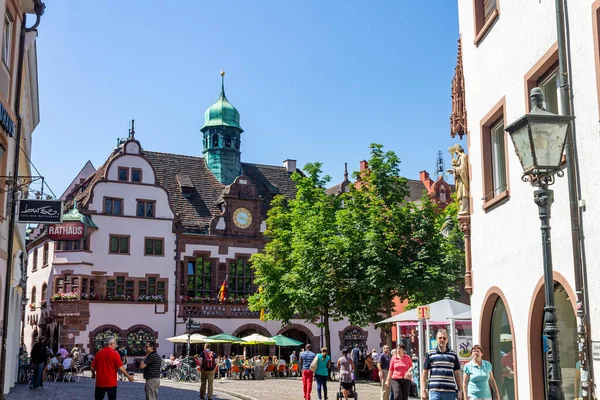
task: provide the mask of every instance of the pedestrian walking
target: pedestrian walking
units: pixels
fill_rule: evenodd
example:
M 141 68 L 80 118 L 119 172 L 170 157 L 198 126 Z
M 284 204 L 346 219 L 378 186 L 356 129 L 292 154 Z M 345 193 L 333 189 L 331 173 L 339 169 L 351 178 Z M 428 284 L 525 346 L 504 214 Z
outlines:
M 95 400 L 103 400 L 106 394 L 109 400 L 117 400 L 117 372 L 119 371 L 126 376 L 129 381 L 133 383 L 134 379 L 127 371 L 123 364 L 118 352 L 116 351 L 117 343 L 115 338 L 111 336 L 107 338 L 105 347 L 96 354 L 91 364 L 92 378 L 96 378 L 95 387 Z
M 390 349 L 388 345 L 385 345 L 379 357 L 377 365 L 379 372 L 378 371 L 381 384 L 380 400 L 390 400 L 390 386 L 387 382 L 389 372 L 390 362 Z
M 319 400 L 328 400 L 327 386 L 327 382 L 329 377 L 329 369 L 331 365 L 331 357 L 327 353 L 327 348 L 323 347 L 320 354 L 317 355 L 317 368 L 315 372 L 315 379 L 317 383 L 317 391 Z M 322 395 L 322 390 L 323 392 L 323 398 Z
M 314 374 L 310 367 L 312 362 L 316 356 L 311 350 L 311 344 L 307 344 L 305 348 L 306 350 L 300 353 L 300 362 L 302 369 L 302 377 L 304 400 L 311 400 L 312 384 Z
M 427 399 L 427 379 L 429 379 L 429 400 L 447 400 L 462 399 L 462 383 L 460 377 L 460 372 L 461 368 L 457 354 L 448 347 L 448 332 L 444 328 L 437 331 L 436 338 L 438 345 L 435 349 L 430 350 L 426 355 L 423 366 L 423 373 L 421 377 L 421 399 Z
M 206 343 L 204 346 L 204 351 L 199 355 L 200 361 L 201 375 L 200 398 L 201 400 L 205 400 L 205 394 L 208 393 L 208 400 L 212 400 L 213 396 L 213 387 L 214 381 L 215 371 L 218 367 L 218 364 L 216 360 L 217 354 L 210 350 L 210 344 Z
M 140 368 L 143 369 L 143 377 L 145 380 L 145 388 L 146 400 L 158 400 L 158 391 L 160 384 L 162 358 L 156 353 L 156 343 L 152 341 L 148 341 L 145 345 L 146 358 L 140 363 Z
M 408 400 L 412 379 L 412 368 L 413 370 L 412 358 L 405 353 L 405 345 L 401 343 L 397 346 L 395 355 L 390 359 L 389 372 L 386 382 L 386 386 L 393 386 L 394 400 Z
M 336 365 L 339 372 L 340 380 L 340 385 L 342 390 L 342 394 L 344 399 L 348 399 L 352 386 L 354 379 L 353 375 L 355 366 L 352 358 L 348 357 L 348 352 L 349 352 L 347 348 L 342 348 L 342 357 L 339 358 Z
M 492 366 L 490 362 L 482 359 L 483 353 L 483 348 L 479 345 L 473 345 L 472 348 L 473 359 L 464 366 L 463 383 L 463 388 L 467 390 L 467 395 L 469 400 L 479 399 L 484 400 L 498 400 L 500 399 L 497 385 L 492 372 Z
M 351 352 L 351 355 L 355 368 L 358 368 L 359 362 L 360 360 L 361 352 L 358 344 L 355 344 L 355 345 Z
M 43 341 L 38 341 L 33 345 L 31 353 L 31 361 L 34 367 L 32 380 L 31 383 L 30 388 L 35 389 L 43 389 L 43 375 L 47 359 L 46 354 L 46 347 Z

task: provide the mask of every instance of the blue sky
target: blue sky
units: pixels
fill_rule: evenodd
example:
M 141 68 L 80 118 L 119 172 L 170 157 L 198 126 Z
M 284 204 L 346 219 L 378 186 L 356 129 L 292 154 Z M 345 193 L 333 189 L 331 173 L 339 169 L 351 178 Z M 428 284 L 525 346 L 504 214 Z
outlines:
M 456 62 L 458 32 L 456 2 L 451 0 L 409 1 L 222 1 L 50 0 L 39 27 L 38 58 L 41 123 L 34 133 L 33 162 L 58 197 L 89 158 L 98 168 L 114 147 L 118 137 L 126 137 L 130 119 L 136 118 L 136 135 L 145 149 L 200 156 L 202 151 L 201 133 L 204 111 L 219 98 L 221 67 L 226 70 L 226 95 L 242 116 L 242 161 L 278 165 L 286 158 L 297 159 L 300 166 L 312 161 L 321 161 L 334 182 L 342 180 L 344 162 L 348 162 L 350 171 L 358 170 L 360 160 L 369 158 L 368 144 L 377 142 L 399 154 L 403 176 L 415 179 L 423 168 L 433 174 L 437 150 L 442 150 L 449 168 L 448 148 L 457 141 L 449 136 L 450 88 Z

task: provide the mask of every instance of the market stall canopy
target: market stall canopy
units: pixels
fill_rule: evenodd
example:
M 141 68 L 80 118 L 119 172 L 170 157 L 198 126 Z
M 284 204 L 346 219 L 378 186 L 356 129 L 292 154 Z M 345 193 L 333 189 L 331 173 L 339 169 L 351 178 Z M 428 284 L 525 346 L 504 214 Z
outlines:
M 241 339 L 232 335 L 227 334 L 223 333 L 224 334 L 219 334 L 211 336 L 204 338 L 210 343 L 243 343 L 245 342 Z
M 276 342 L 274 343 L 278 346 L 285 347 L 300 346 L 304 344 L 303 343 L 295 340 L 283 335 L 277 335 L 270 338 Z
M 274 345 L 276 344 L 275 340 L 272 339 L 256 333 L 250 335 L 243 338 L 241 339 L 247 344 L 252 345 L 261 344 Z
M 460 314 L 470 311 L 471 307 L 468 305 L 446 298 L 427 305 L 430 307 L 430 314 L 429 325 L 449 325 L 448 319 Z M 416 308 L 391 317 L 377 323 L 377 324 L 403 322 L 414 322 L 418 321 L 417 314 L 417 310 Z
M 471 310 L 464 312 L 457 315 L 451 316 L 453 317 L 448 317 L 448 319 L 459 320 L 471 320 L 472 318 L 471 314 Z
M 183 334 L 178 336 L 167 338 L 167 340 L 173 343 L 187 343 L 188 341 L 188 336 L 187 334 Z M 191 343 L 202 343 L 209 342 L 206 340 L 206 336 L 199 334 L 193 334 L 189 336 L 190 342 Z

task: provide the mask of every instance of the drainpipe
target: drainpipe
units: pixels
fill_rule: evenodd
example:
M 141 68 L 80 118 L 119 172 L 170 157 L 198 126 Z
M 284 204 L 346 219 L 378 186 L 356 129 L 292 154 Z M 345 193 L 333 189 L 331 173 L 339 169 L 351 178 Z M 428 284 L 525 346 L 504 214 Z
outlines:
M 576 299 L 577 333 L 578 353 L 580 364 L 580 372 L 582 391 L 582 398 L 586 400 L 593 398 L 593 364 L 589 359 L 590 338 L 588 334 L 589 322 L 589 306 L 587 278 L 587 270 L 585 260 L 585 245 L 582 233 L 583 208 L 579 206 L 581 195 L 579 168 L 576 144 L 575 123 L 572 123 L 567 135 L 565 149 L 566 153 L 571 231 Z M 559 81 L 562 111 L 566 115 L 573 115 L 574 103 L 571 91 L 572 79 L 570 74 L 571 68 L 570 41 L 566 0 L 556 0 L 556 14 L 559 67 Z
M 0 400 L 4 400 L 6 370 L 7 337 L 9 308 L 13 263 L 14 237 L 16 218 L 16 210 L 17 198 L 13 192 L 11 199 L 8 231 L 7 258 L 7 262 L 4 293 L 4 306 L 2 324 L 2 344 L 0 362 Z M 23 75 L 23 65 L 25 49 L 25 37 L 27 32 L 35 31 L 40 22 L 41 16 L 44 13 L 45 5 L 41 0 L 35 0 L 34 8 L 36 15 L 36 22 L 31 28 L 26 28 L 26 13 L 23 14 L 19 40 L 19 47 L 17 71 L 17 81 L 15 103 L 15 113 L 17 120 L 15 157 L 13 167 L 13 176 L 15 180 L 19 175 L 19 166 L 22 123 L 22 118 L 20 112 L 21 95 Z

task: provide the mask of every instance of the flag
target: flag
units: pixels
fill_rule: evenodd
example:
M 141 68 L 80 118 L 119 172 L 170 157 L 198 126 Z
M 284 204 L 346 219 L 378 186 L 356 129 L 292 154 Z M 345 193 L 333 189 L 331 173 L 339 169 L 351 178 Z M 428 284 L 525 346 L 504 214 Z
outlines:
M 265 321 L 265 309 L 262 307 L 261 306 L 260 313 L 260 321 Z M 261 294 L 263 290 L 262 285 L 261 285 L 258 290 L 259 294 Z M 262 298 L 261 301 L 262 303 Z
M 220 301 L 224 301 L 226 297 L 226 284 L 228 279 L 228 275 L 227 275 L 220 288 L 218 296 L 219 296 Z

